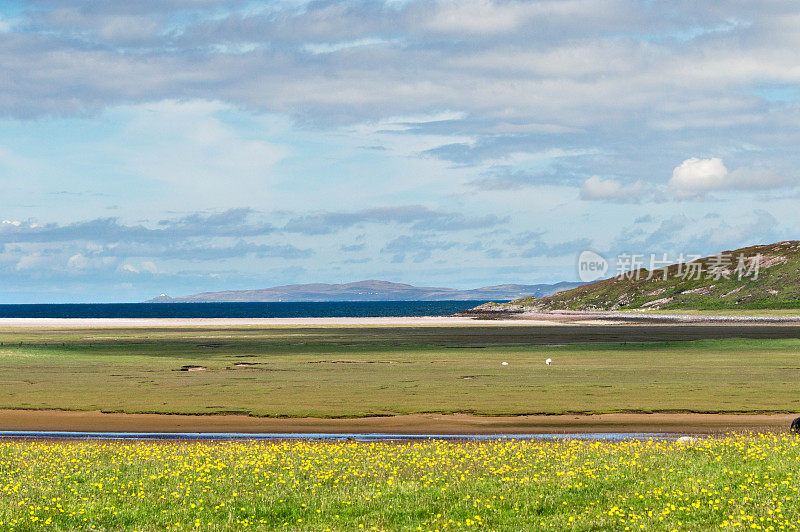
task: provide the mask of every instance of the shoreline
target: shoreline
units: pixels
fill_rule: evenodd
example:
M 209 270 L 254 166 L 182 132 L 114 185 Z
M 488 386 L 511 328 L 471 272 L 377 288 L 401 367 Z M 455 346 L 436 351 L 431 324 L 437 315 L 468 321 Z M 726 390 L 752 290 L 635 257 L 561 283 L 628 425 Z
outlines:
M 225 327 L 259 327 L 264 328 L 277 327 L 354 327 L 469 327 L 473 326 L 490 327 L 602 325 L 672 324 L 672 321 L 634 320 L 626 320 L 598 317 L 567 317 L 555 314 L 506 314 L 485 316 L 487 315 L 473 315 L 389 317 L 311 317 L 289 318 L 0 318 L 0 329 L 91 329 L 138 328 Z
M 616 433 L 721 434 L 732 432 L 788 432 L 791 422 L 799 414 L 771 414 L 623 413 L 580 415 L 570 414 L 484 417 L 465 414 L 417 414 L 377 417 L 349 418 L 262 418 L 243 415 L 130 414 L 93 411 L 27 410 L 0 410 L 0 430 L 11 431 L 147 432 L 268 433 L 343 433 L 472 435 L 503 434 L 576 434 L 612 432 Z
M 502 319 L 483 320 L 472 317 L 450 316 L 421 316 L 419 317 L 338 317 L 274 318 L 0 318 L 0 328 L 106 328 L 173 327 L 234 326 L 258 326 L 265 327 L 306 326 L 310 327 L 321 326 L 353 327 L 366 326 L 385 326 L 389 327 L 406 326 L 468 326 L 472 325 L 495 326 L 553 325 L 557 323 L 543 319 L 539 320 Z
M 458 312 L 457 317 L 470 317 L 485 322 L 497 321 L 544 322 L 549 324 L 574 325 L 604 324 L 623 325 L 633 325 L 637 324 L 658 325 L 670 324 L 681 325 L 769 325 L 773 324 L 788 325 L 800 325 L 800 314 L 780 316 L 770 315 L 699 314 L 694 311 L 665 313 L 648 313 L 644 311 L 577 311 L 569 310 L 537 311 L 524 309 L 484 309 L 479 308 Z
M 692 314 L 645 314 L 641 313 L 582 311 L 525 312 L 481 311 L 464 311 L 452 316 L 368 317 L 308 317 L 286 318 L 0 318 L 0 329 L 22 329 L 31 328 L 54 329 L 75 329 L 208 327 L 434 327 L 452 326 L 457 327 L 581 326 L 635 325 L 679 325 L 683 326 L 702 325 L 733 326 L 764 325 L 800 326 L 800 316 L 715 316 Z

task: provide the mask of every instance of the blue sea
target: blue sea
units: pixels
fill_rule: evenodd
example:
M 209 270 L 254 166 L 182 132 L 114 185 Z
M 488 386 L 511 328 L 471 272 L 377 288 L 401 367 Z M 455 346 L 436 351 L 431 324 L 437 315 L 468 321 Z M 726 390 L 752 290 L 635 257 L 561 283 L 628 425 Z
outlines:
M 99 304 L 0 304 L 0 317 L 13 318 L 285 318 L 308 317 L 386 317 L 409 316 L 445 316 L 479 305 L 487 301 L 371 301 L 367 302 L 279 302 L 257 303 L 123 303 Z

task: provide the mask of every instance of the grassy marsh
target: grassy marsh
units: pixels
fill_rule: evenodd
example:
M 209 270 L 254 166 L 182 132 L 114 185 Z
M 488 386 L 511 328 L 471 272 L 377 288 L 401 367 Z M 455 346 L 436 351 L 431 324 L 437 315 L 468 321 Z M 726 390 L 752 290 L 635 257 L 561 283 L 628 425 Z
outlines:
M 557 327 L 303 328 L 172 328 L 69 330 L 7 330 L 0 333 L 0 408 L 89 410 L 198 414 L 235 412 L 261 416 L 292 416 L 345 417 L 436 412 L 468 412 L 484 415 L 579 412 L 588 413 L 627 411 L 761 412 L 800 412 L 800 340 L 791 338 L 797 329 L 786 327 L 687 327 L 683 326 Z M 546 357 L 555 361 L 550 367 L 543 364 Z M 198 371 L 180 371 L 194 365 Z

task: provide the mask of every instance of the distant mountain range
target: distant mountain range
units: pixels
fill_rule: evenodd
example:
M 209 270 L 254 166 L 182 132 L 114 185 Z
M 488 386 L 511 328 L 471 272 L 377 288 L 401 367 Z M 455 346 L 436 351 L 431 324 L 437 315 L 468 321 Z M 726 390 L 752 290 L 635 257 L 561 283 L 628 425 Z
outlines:
M 490 300 L 505 301 L 527 296 L 544 297 L 579 286 L 582 283 L 564 282 L 552 284 L 535 284 L 531 285 L 509 284 L 466 290 L 435 287 L 418 287 L 413 285 L 376 280 L 367 280 L 343 284 L 325 284 L 321 283 L 279 286 L 266 289 L 213 292 L 208 292 L 173 298 L 163 294 L 146 302 L 153 303 L 231 302 L 319 302 L 342 301 L 431 301 L 456 300 Z

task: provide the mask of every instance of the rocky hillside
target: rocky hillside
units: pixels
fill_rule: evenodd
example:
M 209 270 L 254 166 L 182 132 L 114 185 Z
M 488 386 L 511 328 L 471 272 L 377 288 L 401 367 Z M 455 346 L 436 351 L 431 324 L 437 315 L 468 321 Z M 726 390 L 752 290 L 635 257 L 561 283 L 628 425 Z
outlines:
M 717 255 L 650 271 L 643 269 L 578 287 L 543 298 L 527 297 L 513 301 L 508 305 L 533 311 L 566 310 L 682 309 L 738 309 L 800 308 L 800 241 L 788 241 L 774 244 L 749 247 L 721 253 Z

